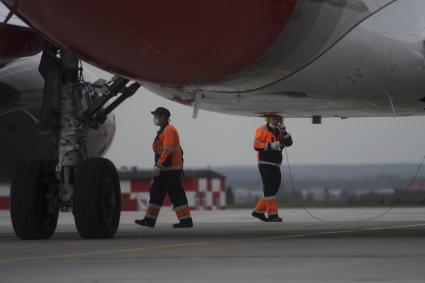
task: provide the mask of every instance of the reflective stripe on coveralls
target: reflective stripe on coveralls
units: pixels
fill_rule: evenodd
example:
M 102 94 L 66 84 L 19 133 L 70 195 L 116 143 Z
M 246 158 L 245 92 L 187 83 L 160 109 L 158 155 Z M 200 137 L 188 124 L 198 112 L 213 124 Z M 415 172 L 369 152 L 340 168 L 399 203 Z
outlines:
M 191 218 L 190 212 L 190 208 L 186 205 L 182 205 L 184 206 L 181 206 L 174 208 L 174 210 L 179 220 L 187 219 Z
M 255 212 L 262 213 L 266 213 L 270 216 L 271 215 L 276 215 L 278 214 L 278 210 L 276 197 L 261 197 L 257 203 L 256 205 Z
M 146 214 L 145 216 L 149 218 L 156 219 L 157 219 L 161 207 L 157 205 L 150 203 L 147 209 L 146 210 Z

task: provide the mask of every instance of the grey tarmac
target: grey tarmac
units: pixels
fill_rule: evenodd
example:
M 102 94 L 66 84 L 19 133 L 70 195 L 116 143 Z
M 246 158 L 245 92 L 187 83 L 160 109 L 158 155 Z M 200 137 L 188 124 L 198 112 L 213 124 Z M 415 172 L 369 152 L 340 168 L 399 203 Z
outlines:
M 50 240 L 32 241 L 21 241 L 14 236 L 8 212 L 0 212 L 0 282 L 215 282 L 407 282 L 425 282 L 425 208 L 397 208 L 378 220 L 369 222 L 357 221 L 381 214 L 385 208 L 351 208 L 347 209 L 311 209 L 312 214 L 326 219 L 331 222 L 320 222 L 313 219 L 302 209 L 284 209 L 280 212 L 285 218 L 284 223 L 263 223 L 251 217 L 249 210 L 193 211 L 196 228 L 179 230 L 170 227 L 176 218 L 170 209 L 165 209 L 161 212 L 157 227 L 150 229 L 133 224 L 134 219 L 141 217 L 141 213 L 123 213 L 119 231 L 113 239 L 103 240 L 84 240 L 79 237 L 74 225 L 72 213 L 62 213 L 56 234 Z

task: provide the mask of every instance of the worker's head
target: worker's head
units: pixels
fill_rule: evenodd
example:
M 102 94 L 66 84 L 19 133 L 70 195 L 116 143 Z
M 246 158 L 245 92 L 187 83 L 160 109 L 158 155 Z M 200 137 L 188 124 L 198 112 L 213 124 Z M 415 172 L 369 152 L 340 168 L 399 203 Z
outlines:
M 268 115 L 267 117 L 266 115 L 266 120 L 269 124 L 270 125 L 274 127 L 278 127 L 278 126 L 283 124 L 283 117 L 279 115 Z
M 171 115 L 169 110 L 163 107 L 159 107 L 150 113 L 154 115 L 154 124 L 158 126 L 162 126 L 166 124 L 168 122 Z

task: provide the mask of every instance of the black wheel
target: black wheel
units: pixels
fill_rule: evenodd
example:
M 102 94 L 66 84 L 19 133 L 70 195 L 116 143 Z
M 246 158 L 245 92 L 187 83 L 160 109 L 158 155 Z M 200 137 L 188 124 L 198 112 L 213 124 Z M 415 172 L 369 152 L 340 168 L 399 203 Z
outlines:
M 52 179 L 48 172 L 48 167 L 45 161 L 36 159 L 22 163 L 18 168 L 11 184 L 10 201 L 10 209 L 13 228 L 17 236 L 22 239 L 46 239 L 51 237 L 55 231 L 57 225 L 58 215 L 58 210 L 52 208 L 48 209 L 48 203 L 49 183 Z
M 119 224 L 121 208 L 121 196 L 120 185 L 117 171 L 112 162 L 107 159 L 101 158 L 93 158 L 87 160 L 82 163 L 78 170 L 74 191 L 73 212 L 77 229 L 80 235 L 84 238 L 110 238 L 114 236 L 118 228 Z

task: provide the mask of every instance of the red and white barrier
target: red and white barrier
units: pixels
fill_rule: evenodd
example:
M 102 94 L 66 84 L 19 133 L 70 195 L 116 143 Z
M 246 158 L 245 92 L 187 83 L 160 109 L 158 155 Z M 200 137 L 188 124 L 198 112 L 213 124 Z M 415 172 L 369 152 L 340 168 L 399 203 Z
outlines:
M 196 210 L 207 210 L 224 209 L 226 205 L 226 197 L 224 185 L 224 180 L 220 179 L 212 179 L 200 178 L 198 179 L 184 179 L 183 184 L 190 208 Z M 122 201 L 122 211 L 142 211 L 147 207 L 149 200 L 149 193 L 151 180 L 139 180 L 121 181 Z M 163 206 L 173 206 L 167 196 L 164 202 Z
M 209 210 L 224 209 L 226 205 L 225 183 L 224 179 L 216 178 L 183 178 L 183 186 L 186 192 L 190 208 L 196 210 Z M 120 180 L 121 189 L 122 211 L 144 211 L 149 201 L 149 192 L 151 183 L 151 179 L 145 178 L 147 179 L 133 180 Z M 9 210 L 9 204 L 10 184 L 0 184 L 0 210 Z M 173 206 L 167 196 L 164 202 L 164 206 Z

